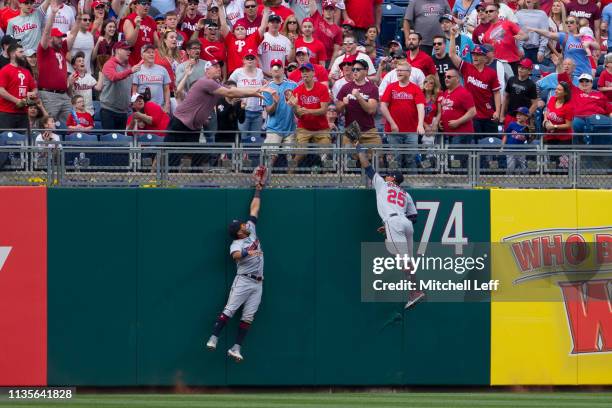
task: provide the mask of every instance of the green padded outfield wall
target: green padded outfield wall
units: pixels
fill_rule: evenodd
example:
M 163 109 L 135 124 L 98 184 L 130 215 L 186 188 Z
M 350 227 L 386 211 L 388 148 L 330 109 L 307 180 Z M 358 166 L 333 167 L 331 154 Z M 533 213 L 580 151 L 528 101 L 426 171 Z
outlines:
M 266 259 L 263 301 L 244 346 L 245 361 L 238 366 L 224 355 L 235 335 L 238 321 L 236 316 L 222 335 L 218 352 L 205 352 L 203 343 L 225 302 L 236 269 L 228 254 L 230 241 L 225 230 L 229 220 L 247 215 L 252 190 L 144 189 L 48 189 L 48 383 L 101 386 L 162 385 L 353 385 L 462 384 L 489 385 L 490 381 L 490 307 L 488 303 L 424 303 L 404 314 L 402 304 L 360 302 L 360 242 L 382 242 L 373 190 L 265 190 L 258 229 Z M 472 242 L 490 242 L 490 196 L 488 191 L 442 190 L 411 190 L 415 201 L 440 202 L 430 241 L 438 243 L 455 202 L 463 203 L 464 234 Z M 420 240 L 428 211 L 420 211 L 414 239 Z

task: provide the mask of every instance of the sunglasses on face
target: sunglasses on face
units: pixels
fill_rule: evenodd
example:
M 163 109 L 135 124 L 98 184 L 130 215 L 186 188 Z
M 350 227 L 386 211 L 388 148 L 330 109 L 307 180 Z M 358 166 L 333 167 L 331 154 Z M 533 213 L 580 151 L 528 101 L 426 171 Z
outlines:
M 451 79 L 457 77 L 455 76 L 449 75 L 445 75 L 446 80 L 447 79 Z
M 143 6 L 149 6 L 151 5 L 151 1 L 140 1 L 137 3 Z
M 582 83 L 590 83 L 591 81 L 592 80 L 584 79 L 580 79 L 579 82 Z
M 433 45 L 436 46 L 441 46 L 444 44 L 441 42 L 434 42 Z
M 567 23 L 570 24 L 576 24 L 576 21 L 574 20 L 567 20 Z
M 356 43 L 353 42 L 344 42 L 343 45 L 352 45 Z
M 246 56 L 245 59 L 249 61 L 255 60 L 255 57 L 253 56 Z
M 258 6 L 256 5 L 245 5 L 245 7 L 244 5 L 245 9 L 250 9 L 255 8 Z
M 354 72 L 359 72 L 365 69 L 363 68 L 357 68 L 355 67 L 351 69 L 353 73 Z
M 92 20 L 89 18 L 82 18 L 81 21 L 85 22 L 89 22 Z
M 287 24 L 298 24 L 298 22 L 296 21 L 288 21 Z
M 104 9 L 106 6 L 102 4 L 97 6 L 96 5 L 95 9 Z
M 485 10 L 486 15 L 487 14 L 491 14 L 497 11 L 496 9 L 491 9 L 489 10 Z

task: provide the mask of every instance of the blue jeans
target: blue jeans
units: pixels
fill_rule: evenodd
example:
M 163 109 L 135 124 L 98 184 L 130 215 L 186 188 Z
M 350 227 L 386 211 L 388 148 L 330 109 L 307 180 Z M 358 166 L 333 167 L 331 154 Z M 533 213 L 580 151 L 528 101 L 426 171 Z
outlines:
M 101 108 L 100 112 L 101 120 L 102 125 L 103 129 L 110 131 L 111 130 L 123 130 L 126 128 L 127 120 L 127 113 L 120 113 L 105 109 L 106 108 Z
M 238 127 L 241 132 L 243 132 L 241 136 L 243 141 L 248 140 L 257 140 L 261 138 L 261 134 L 262 126 L 263 122 L 262 111 L 251 111 L 247 110 L 245 113 L 245 119 L 243 123 L 238 122 Z
M 473 143 L 473 135 L 446 135 L 446 141 L 448 145 L 468 145 Z M 457 160 L 459 160 L 462 169 L 465 169 L 467 165 L 468 153 L 464 154 L 456 154 L 450 155 L 457 157 Z
M 408 145 L 408 147 L 414 146 L 418 146 L 418 135 L 415 133 L 411 133 L 409 134 L 388 134 L 387 137 L 389 144 L 394 145 Z M 416 169 L 416 154 L 395 154 L 394 157 L 397 164 L 399 168 L 403 168 L 403 162 L 405 158 L 406 164 L 406 168 L 411 169 Z
M 477 143 L 481 138 L 490 137 L 497 137 L 498 129 L 498 124 L 490 119 L 473 119 L 473 124 L 475 133 L 474 137 L 474 141 Z

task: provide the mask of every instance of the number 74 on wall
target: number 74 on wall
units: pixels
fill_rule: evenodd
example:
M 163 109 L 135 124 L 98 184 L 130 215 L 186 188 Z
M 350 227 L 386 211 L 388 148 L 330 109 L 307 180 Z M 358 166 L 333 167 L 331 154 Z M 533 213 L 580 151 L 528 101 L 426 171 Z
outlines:
M 454 204 L 446 223 L 440 242 L 446 245 L 454 245 L 455 255 L 462 255 L 464 246 L 468 243 L 468 238 L 464 236 L 463 221 L 463 202 L 457 200 Z M 415 203 L 417 210 L 428 210 L 427 217 L 419 245 L 417 251 L 418 256 L 424 254 L 430 241 L 433 229 L 440 205 L 440 201 L 418 201 Z M 455 234 L 451 237 L 451 231 Z

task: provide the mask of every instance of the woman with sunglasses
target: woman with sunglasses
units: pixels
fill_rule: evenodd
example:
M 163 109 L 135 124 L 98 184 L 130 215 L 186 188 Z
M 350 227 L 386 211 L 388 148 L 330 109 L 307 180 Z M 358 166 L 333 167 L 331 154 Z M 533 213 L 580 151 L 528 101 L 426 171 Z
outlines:
M 151 5 L 151 0 L 136 0 L 136 6 L 135 12 L 127 16 L 123 25 L 123 32 L 125 36 L 125 40 L 133 47 L 132 52 L 129 57 L 129 64 L 133 66 L 137 64 L 141 59 L 141 49 L 146 44 L 151 44 L 157 47 L 160 42 L 157 33 L 157 26 L 154 19 L 148 15 Z
M 570 15 L 567 19 L 568 32 L 550 32 L 546 30 L 531 27 L 527 27 L 527 31 L 535 32 L 545 37 L 558 41 L 561 46 L 564 58 L 570 58 L 574 61 L 576 68 L 573 75 L 578 78 L 583 73 L 591 74 L 591 64 L 586 52 L 583 47 L 581 39 L 578 35 L 579 29 L 576 17 Z
M 101 29 L 104 23 L 107 18 L 107 14 L 106 3 L 102 1 L 97 0 L 92 2 L 91 7 L 93 14 L 93 20 L 88 30 L 93 34 L 96 41 L 101 34 Z
M 292 16 L 288 17 L 283 26 L 281 30 L 281 34 L 282 34 L 288 38 L 293 42 L 302 35 L 300 27 L 298 21 L 293 14 Z
M 93 50 L 95 45 L 93 34 L 88 31 L 91 24 L 91 17 L 87 14 L 81 14 L 81 10 L 79 9 L 76 22 L 72 28 L 67 38 L 67 42 L 68 50 L 74 55 L 79 52 L 83 52 L 86 71 L 88 73 L 92 73 L 92 67 L 91 63 Z M 68 66 L 68 72 L 72 73 L 72 67 Z

